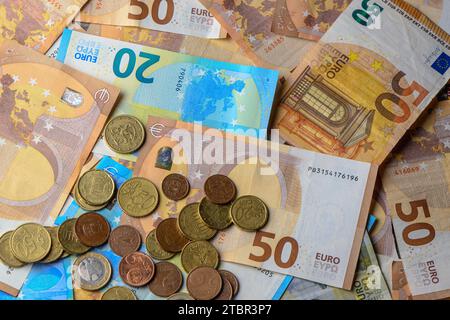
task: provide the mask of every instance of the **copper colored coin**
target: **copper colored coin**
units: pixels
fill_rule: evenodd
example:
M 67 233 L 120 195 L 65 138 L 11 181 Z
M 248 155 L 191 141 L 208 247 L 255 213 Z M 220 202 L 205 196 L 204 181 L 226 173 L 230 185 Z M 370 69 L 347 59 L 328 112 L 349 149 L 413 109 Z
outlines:
M 232 272 L 225 270 L 218 270 L 223 279 L 225 279 L 229 281 L 233 289 L 233 296 L 234 296 L 238 293 L 239 289 L 239 283 L 237 278 Z
M 116 228 L 111 232 L 109 240 L 109 244 L 113 252 L 122 257 L 134 252 L 138 251 L 141 245 L 141 237 L 138 231 L 134 227 L 127 225 L 123 225 Z
M 153 260 L 147 255 L 141 252 L 134 252 L 123 257 L 119 265 L 119 273 L 123 281 L 127 284 L 134 287 L 140 287 L 145 285 L 149 283 L 153 277 L 155 272 L 155 266 Z
M 190 189 L 190 185 L 188 179 L 182 175 L 174 173 L 175 174 L 170 174 L 163 179 L 162 184 L 162 190 L 165 196 L 171 200 L 178 201 L 186 197 L 189 193 Z
M 183 281 L 183 277 L 181 272 L 177 266 L 169 262 L 160 262 L 155 264 L 155 274 L 149 285 L 150 291 L 154 294 L 161 297 L 168 297 L 178 292 L 181 288 Z
M 156 238 L 161 247 L 166 251 L 175 253 L 180 252 L 183 248 L 190 240 L 184 236 L 181 232 L 178 227 L 176 218 L 169 218 L 164 220 L 159 223 L 156 229 Z
M 96 247 L 101 245 L 105 243 L 108 239 L 110 232 L 110 227 L 108 223 L 105 218 L 101 215 L 97 213 L 87 213 L 80 216 L 77 220 L 75 224 L 75 232 L 81 243 L 86 246 L 92 247 Z
M 206 181 L 204 185 L 204 191 L 207 198 L 212 202 L 216 204 L 225 204 L 229 203 L 235 199 L 237 191 L 234 183 L 229 177 L 222 175 L 218 174 L 209 177 Z
M 218 296 L 215 297 L 215 300 L 231 300 L 233 297 L 233 290 L 232 286 L 229 281 L 224 278 L 222 278 L 223 283 L 221 291 Z
M 198 267 L 191 271 L 188 276 L 186 282 L 187 289 L 189 293 L 194 299 L 199 300 L 211 300 L 215 298 L 221 291 L 223 282 L 221 277 L 218 271 L 212 268 L 208 267 Z

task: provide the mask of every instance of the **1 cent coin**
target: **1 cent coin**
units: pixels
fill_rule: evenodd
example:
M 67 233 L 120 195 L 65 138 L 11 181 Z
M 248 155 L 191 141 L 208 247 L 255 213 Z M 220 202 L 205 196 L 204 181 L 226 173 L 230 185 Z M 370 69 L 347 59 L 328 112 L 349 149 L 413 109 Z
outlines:
M 149 284 L 149 288 L 151 292 L 158 296 L 163 297 L 168 297 L 174 294 L 180 290 L 183 282 L 183 277 L 181 272 L 177 266 L 169 262 L 160 262 L 155 265 L 156 266 L 155 275 Z
M 134 227 L 127 225 L 123 225 L 117 227 L 111 232 L 109 240 L 109 244 L 113 252 L 122 257 L 134 252 L 138 251 L 141 245 L 141 238 L 140 234 Z
M 194 299 L 199 300 L 211 300 L 215 298 L 221 291 L 223 282 L 221 277 L 218 271 L 213 268 L 207 267 L 198 267 L 189 273 L 186 282 L 187 289 L 189 293 Z
M 99 246 L 103 244 L 108 240 L 110 232 L 110 228 L 109 224 L 103 216 L 97 213 L 87 213 L 82 215 L 76 220 L 75 227 L 75 232 L 77 236 L 81 243 L 87 246 L 91 247 L 95 247 Z
M 234 296 L 238 293 L 239 289 L 239 283 L 237 277 L 231 272 L 227 270 L 219 270 L 220 275 L 221 273 L 222 279 L 225 279 L 229 281 L 233 289 L 233 296 Z
M 162 190 L 165 196 L 171 200 L 178 201 L 184 198 L 188 195 L 190 190 L 190 186 L 189 182 L 186 177 L 180 174 L 173 173 L 165 177 L 162 182 Z
M 177 218 L 167 218 L 159 223 L 156 229 L 156 238 L 161 247 L 166 251 L 175 253 L 180 252 L 183 248 L 189 241 L 189 239 L 185 237 L 179 229 L 177 225 Z
M 225 204 L 229 203 L 235 199 L 237 192 L 236 187 L 233 181 L 229 177 L 222 175 L 218 174 L 209 177 L 205 182 L 204 187 L 204 191 L 207 198 L 212 202 L 216 204 Z
M 223 278 L 222 279 L 223 283 L 221 291 L 218 296 L 215 297 L 215 300 L 231 300 L 233 297 L 233 289 L 229 281 Z
M 144 286 L 150 282 L 154 275 L 155 271 L 155 267 L 154 263 L 151 258 L 147 255 L 141 252 L 134 252 L 123 257 L 119 265 L 119 273 L 123 281 L 127 284 L 134 287 L 139 287 Z

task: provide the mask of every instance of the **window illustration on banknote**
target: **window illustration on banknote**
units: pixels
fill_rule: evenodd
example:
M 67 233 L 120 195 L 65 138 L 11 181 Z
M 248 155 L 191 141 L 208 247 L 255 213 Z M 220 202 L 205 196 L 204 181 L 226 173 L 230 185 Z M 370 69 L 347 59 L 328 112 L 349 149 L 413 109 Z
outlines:
M 326 153 L 337 152 L 341 155 L 350 158 L 370 135 L 375 110 L 369 110 L 353 102 L 350 98 L 326 81 L 322 76 L 313 74 L 309 65 L 281 101 L 292 109 L 285 116 L 286 121 L 281 122 L 290 132 L 294 131 L 300 136 Z

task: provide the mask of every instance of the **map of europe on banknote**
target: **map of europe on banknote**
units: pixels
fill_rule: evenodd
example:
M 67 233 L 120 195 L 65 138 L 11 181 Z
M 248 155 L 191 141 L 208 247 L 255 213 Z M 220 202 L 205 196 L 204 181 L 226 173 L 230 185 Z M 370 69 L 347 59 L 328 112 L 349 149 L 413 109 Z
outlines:
M 132 26 L 167 32 L 175 33 L 207 38 L 226 38 L 226 32 L 223 31 L 220 24 L 208 10 L 197 0 L 99 0 L 91 0 L 83 9 L 80 14 L 76 19 L 77 21 L 110 25 L 119 26 Z
M 47 51 L 58 38 L 65 28 L 79 12 L 81 8 L 88 0 L 60 0 L 56 1 L 40 0 L 0 0 L 0 42 L 6 39 L 15 40 L 22 44 L 44 53 Z
M 450 77 L 450 36 L 418 11 L 402 1 L 394 0 L 368 8 L 365 1 L 353 1 L 331 28 L 301 62 L 287 82 L 275 121 L 275 127 L 280 129 L 280 136 L 291 144 L 300 147 L 333 155 L 381 164 L 392 149 L 425 109 Z M 366 11 L 370 11 L 375 18 L 371 18 Z
M 98 78 L 120 87 L 122 91 L 122 97 L 115 114 L 131 114 L 137 116 L 145 124 L 149 115 L 154 115 L 191 122 L 201 122 L 207 126 L 224 130 L 255 129 L 249 134 L 266 136 L 278 77 L 277 71 L 250 66 L 239 65 L 201 58 L 90 35 L 74 31 L 66 30 L 63 35 L 58 56 L 58 60 Z M 101 140 L 96 149 L 97 153 L 110 154 L 109 149 Z
M 52 223 L 60 211 L 83 165 L 94 145 L 114 105 L 119 93 L 118 89 L 50 59 L 11 40 L 5 40 L 0 47 L 0 173 L 0 234 L 8 231 L 25 222 Z M 30 267 L 11 270 L 1 263 L 0 268 L 0 289 L 13 294 L 17 294 Z
M 277 34 L 294 37 L 298 37 L 311 40 L 319 40 L 351 2 L 351 0 L 277 0 L 276 8 L 273 19 L 272 30 Z M 448 33 L 450 30 L 450 1 L 444 0 L 405 0 L 410 4 L 418 9 Z
M 388 205 L 393 215 L 393 223 L 399 251 L 412 296 L 417 299 L 437 299 L 450 297 L 450 273 L 448 267 L 450 263 L 449 245 L 450 231 L 450 132 L 450 101 L 446 100 L 439 103 L 429 110 L 426 117 L 407 133 L 405 141 L 394 150 L 393 159 L 387 163 L 385 172 L 383 176 L 383 185 L 386 191 Z

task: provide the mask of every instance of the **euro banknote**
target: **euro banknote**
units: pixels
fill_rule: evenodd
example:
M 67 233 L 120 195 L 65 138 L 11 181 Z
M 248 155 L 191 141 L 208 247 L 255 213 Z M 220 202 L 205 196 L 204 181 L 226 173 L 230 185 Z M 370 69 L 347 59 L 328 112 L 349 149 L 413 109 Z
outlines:
M 326 1 L 308 0 L 301 1 L 295 0 L 277 0 L 272 27 L 273 32 L 283 35 L 293 37 L 299 37 L 305 39 L 318 41 L 323 35 L 333 24 L 344 10 L 348 7 L 352 0 L 330 0 Z M 446 0 L 404 0 L 408 3 L 418 9 L 449 34 L 450 31 L 450 2 Z
M 6 40 L 0 47 L 0 81 L 1 85 L 0 104 L 0 190 L 0 233 L 11 230 L 25 222 L 52 223 L 59 213 L 83 165 L 95 144 L 119 94 L 119 89 L 48 58 L 11 40 Z M 16 295 L 30 269 L 30 266 L 13 270 L 0 264 L 0 290 Z
M 32 48 L 43 53 L 47 51 L 58 38 L 65 28 L 79 12 L 81 8 L 88 0 L 60 0 L 56 1 L 38 0 L 0 0 L 0 43 L 4 40 L 16 40 L 21 44 Z
M 358 261 L 356 274 L 351 291 L 331 287 L 313 282 L 295 278 L 293 280 L 288 287 L 282 298 L 284 300 L 391 300 L 390 291 L 377 260 L 368 232 L 365 232 Z
M 114 39 L 171 51 L 222 61 L 253 66 L 253 62 L 243 54 L 242 50 L 231 38 L 219 39 L 210 39 L 146 29 L 135 27 L 121 27 L 88 23 L 74 22 L 68 26 L 69 29 L 103 37 Z M 60 42 L 60 37 L 48 51 L 46 55 L 56 58 L 59 50 Z
M 368 163 L 333 157 L 253 138 L 174 120 L 149 117 L 147 140 L 140 153 L 133 173 L 137 176 L 147 177 L 156 184 L 171 172 L 178 172 L 189 178 L 192 191 L 185 200 L 174 203 L 162 195 L 156 213 L 150 218 L 141 219 L 144 224 L 146 219 L 165 218 L 175 214 L 188 203 L 201 201 L 203 194 L 203 185 L 208 176 L 218 173 L 229 176 L 235 183 L 240 195 L 252 194 L 262 198 L 269 208 L 270 217 L 266 226 L 258 232 L 244 232 L 235 226 L 219 234 L 212 243 L 218 248 L 222 260 L 261 268 L 347 289 L 351 287 L 356 264 L 368 214 L 376 171 L 376 167 Z M 354 201 L 347 201 L 347 194 L 352 194 Z
M 238 65 L 186 55 L 130 43 L 95 36 L 66 29 L 63 35 L 57 60 L 117 86 L 122 89 L 121 100 L 114 113 L 135 115 L 145 124 L 149 115 L 154 115 L 191 122 L 198 121 L 208 126 L 224 130 L 239 130 L 255 129 L 250 132 L 256 135 L 266 136 L 279 74 L 275 71 L 251 66 Z M 94 152 L 115 156 L 101 139 Z
M 275 121 L 275 127 L 280 129 L 280 136 L 289 143 L 299 147 L 347 158 L 381 164 L 403 135 L 425 109 L 450 77 L 450 36 L 418 11 L 401 0 L 392 0 L 368 6 L 367 1 L 353 1 L 324 36 L 302 61 L 287 81 Z
M 226 38 L 226 33 L 219 23 L 209 11 L 197 0 L 110 0 L 106 1 L 102 0 L 92 0 L 85 6 L 76 19 L 77 21 L 118 26 L 131 26 L 145 28 L 154 30 L 208 38 Z
M 450 178 L 450 100 L 440 102 L 427 112 L 427 116 L 420 121 L 406 136 L 405 141 L 394 151 L 392 159 L 387 163 L 382 181 L 387 195 L 387 203 L 392 213 L 393 222 L 399 253 L 412 296 L 416 299 L 437 299 L 450 297 L 450 273 L 448 267 L 450 260 L 449 247 L 450 225 L 448 217 L 450 204 L 450 189 L 449 184 Z
M 220 268 L 228 270 L 232 272 L 238 277 L 241 289 L 235 299 L 272 299 L 283 282 L 285 277 L 283 275 L 233 263 L 221 262 Z M 111 287 L 116 286 L 125 286 L 132 290 L 140 300 L 158 300 L 163 299 L 149 292 L 148 287 L 136 288 L 130 287 L 122 281 L 118 273 L 113 272 L 112 278 L 108 286 L 97 292 L 90 292 L 82 289 L 73 284 L 73 279 L 69 276 L 67 287 L 68 292 L 73 290 L 74 298 L 80 300 L 95 300 L 100 299 L 102 294 Z M 116 228 L 117 226 L 125 224 L 134 226 L 141 234 L 143 240 L 149 232 L 154 229 L 159 221 L 158 219 L 149 219 L 146 223 L 142 223 L 141 219 L 132 218 L 124 214 L 117 202 L 113 202 L 106 208 L 101 210 L 99 213 L 106 218 L 112 229 Z M 103 170 L 109 173 L 115 181 L 117 187 L 119 187 L 128 179 L 133 175 L 131 170 L 108 157 L 104 157 L 96 166 L 96 169 Z M 78 217 L 85 212 L 73 200 L 65 209 L 55 222 L 59 225 L 67 219 Z M 113 270 L 118 270 L 118 268 L 121 258 L 113 252 L 108 244 L 101 247 L 93 249 L 93 251 L 102 254 L 110 261 Z M 182 272 L 185 280 L 187 276 L 182 267 L 179 254 L 169 261 L 177 265 Z M 76 257 L 70 257 L 70 265 L 72 265 Z M 184 280 L 182 291 L 187 292 Z M 257 290 L 263 284 L 265 290 Z M 140 250 L 145 252 L 145 245 L 143 245 Z M 22 292 L 26 298 L 26 293 Z M 32 280 L 31 275 L 28 279 Z
M 314 43 L 306 40 L 291 38 L 273 33 L 271 30 L 272 20 L 275 8 L 276 0 L 255 1 L 199 0 L 216 17 L 233 39 L 243 50 L 246 55 L 258 66 L 277 69 L 283 76 L 287 77 L 290 71 L 294 69 L 302 57 Z

